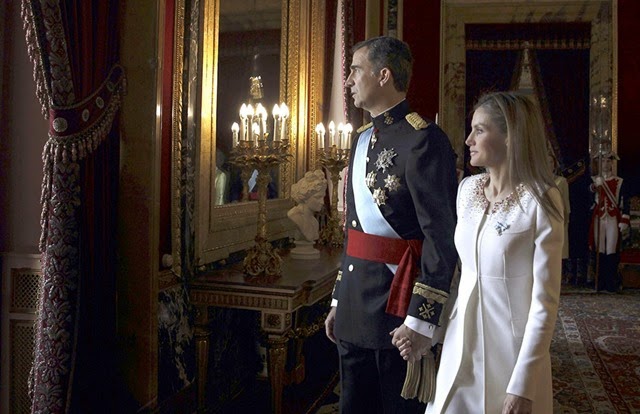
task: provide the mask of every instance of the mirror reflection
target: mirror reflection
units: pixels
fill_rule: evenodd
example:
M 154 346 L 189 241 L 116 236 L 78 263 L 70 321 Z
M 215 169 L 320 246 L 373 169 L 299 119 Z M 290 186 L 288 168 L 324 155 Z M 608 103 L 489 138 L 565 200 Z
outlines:
M 260 103 L 266 108 L 271 108 L 280 101 L 281 24 L 282 14 L 282 0 L 220 0 L 218 66 L 216 158 L 215 186 L 216 190 L 215 203 L 217 205 L 256 199 L 256 171 L 245 171 L 229 162 L 229 155 L 233 146 L 232 124 L 240 121 L 239 113 L 242 103 L 255 105 Z M 268 190 L 267 198 L 278 198 L 278 171 L 274 169 Z

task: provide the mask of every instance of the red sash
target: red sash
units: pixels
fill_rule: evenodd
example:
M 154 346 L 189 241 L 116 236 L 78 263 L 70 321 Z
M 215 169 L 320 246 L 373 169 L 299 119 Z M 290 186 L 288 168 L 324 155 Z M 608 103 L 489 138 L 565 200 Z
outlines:
M 412 293 L 414 281 L 419 271 L 418 262 L 421 255 L 422 245 L 422 240 L 410 240 L 391 238 L 361 232 L 350 228 L 348 234 L 347 255 L 357 258 L 382 263 L 397 264 L 398 266 L 392 282 L 385 312 L 404 318 L 406 316 Z

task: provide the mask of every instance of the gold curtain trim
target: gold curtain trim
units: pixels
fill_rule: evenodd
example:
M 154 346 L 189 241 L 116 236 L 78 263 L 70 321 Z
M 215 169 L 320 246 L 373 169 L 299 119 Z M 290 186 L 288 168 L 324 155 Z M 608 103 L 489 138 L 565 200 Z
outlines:
M 48 119 L 49 115 L 50 92 L 47 88 L 46 78 L 39 46 L 37 40 L 37 35 L 33 13 L 29 0 L 23 0 L 21 4 L 21 16 L 23 20 L 23 28 L 25 31 L 25 35 L 28 55 L 34 66 L 33 77 L 36 84 L 36 95 L 41 105 L 41 112 L 45 119 Z

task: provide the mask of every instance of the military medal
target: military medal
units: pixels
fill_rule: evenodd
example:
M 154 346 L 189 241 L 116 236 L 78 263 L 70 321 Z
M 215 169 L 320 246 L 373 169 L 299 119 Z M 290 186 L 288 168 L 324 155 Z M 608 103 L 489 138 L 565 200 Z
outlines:
M 367 187 L 371 189 L 373 189 L 376 181 L 376 177 L 377 175 L 375 171 L 370 171 L 367 175 L 365 181 Z
M 385 185 L 385 187 L 391 192 L 397 191 L 400 187 L 400 178 L 394 175 L 386 175 L 388 176 L 384 179 Z
M 386 173 L 387 168 L 391 167 L 393 164 L 393 158 L 397 155 L 392 147 L 390 150 L 384 149 L 379 153 L 376 163 L 376 168 L 384 173 Z
M 374 202 L 379 206 L 384 205 L 386 202 L 387 196 L 383 188 L 376 188 L 373 192 L 372 197 L 373 195 Z

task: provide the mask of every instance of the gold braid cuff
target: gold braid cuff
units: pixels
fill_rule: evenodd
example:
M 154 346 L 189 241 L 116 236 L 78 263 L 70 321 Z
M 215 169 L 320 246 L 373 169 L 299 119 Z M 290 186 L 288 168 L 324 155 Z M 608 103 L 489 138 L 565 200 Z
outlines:
M 426 299 L 431 299 L 438 303 L 445 304 L 449 296 L 447 292 L 432 288 L 424 284 L 420 283 L 415 283 L 412 293 L 421 296 Z

